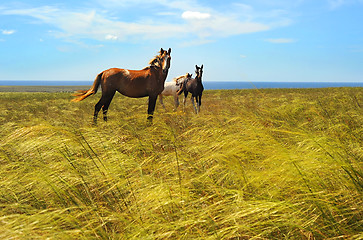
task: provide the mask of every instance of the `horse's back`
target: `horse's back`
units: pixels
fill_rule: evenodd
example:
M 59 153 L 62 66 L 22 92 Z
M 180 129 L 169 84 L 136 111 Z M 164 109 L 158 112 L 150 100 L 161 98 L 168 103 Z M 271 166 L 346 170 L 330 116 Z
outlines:
M 111 68 L 103 71 L 102 82 L 102 88 L 104 92 L 110 91 L 114 91 L 116 90 L 122 94 L 129 97 L 144 97 L 149 95 L 148 90 L 148 79 L 150 75 L 150 70 L 148 69 L 136 70 L 132 70 L 116 68 Z
M 202 83 L 195 80 L 196 79 L 191 79 L 193 80 L 187 82 L 186 86 L 186 90 L 191 93 L 192 93 L 193 98 L 194 97 L 202 95 L 202 93 L 204 89 L 204 88 Z
M 165 82 L 164 87 L 164 89 L 162 93 L 160 94 L 166 96 L 175 95 L 178 90 L 179 90 L 175 83 L 176 82 Z
M 136 81 L 142 79 L 147 79 L 150 74 L 150 69 L 144 68 L 146 69 L 138 70 L 132 70 L 117 68 L 111 68 L 104 71 L 103 72 L 103 78 L 106 79 L 110 78 L 114 78 L 118 80 L 122 80 L 124 81 L 129 80 Z

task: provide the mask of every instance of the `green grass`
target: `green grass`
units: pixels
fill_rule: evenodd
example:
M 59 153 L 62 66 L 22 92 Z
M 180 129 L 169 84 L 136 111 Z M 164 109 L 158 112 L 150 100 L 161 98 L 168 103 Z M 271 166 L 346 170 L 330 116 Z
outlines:
M 0 86 L 0 92 L 73 92 L 83 88 L 84 89 L 90 88 L 88 87 L 90 86 L 18 86 L 14 85 L 16 86 Z
M 98 95 L 77 103 L 70 103 L 70 93 L 0 93 L 0 239 L 362 239 L 363 211 L 363 165 L 363 88 L 330 88 L 326 89 L 288 89 L 204 91 L 200 115 L 194 115 L 189 99 L 185 111 L 172 112 L 174 100 L 167 98 L 163 101 L 169 111 L 164 111 L 158 103 L 153 125 L 148 125 L 146 118 L 147 99 L 132 99 L 117 95 L 111 104 L 109 111 L 109 120 L 106 124 L 99 119 L 98 127 L 92 126 L 92 114 Z

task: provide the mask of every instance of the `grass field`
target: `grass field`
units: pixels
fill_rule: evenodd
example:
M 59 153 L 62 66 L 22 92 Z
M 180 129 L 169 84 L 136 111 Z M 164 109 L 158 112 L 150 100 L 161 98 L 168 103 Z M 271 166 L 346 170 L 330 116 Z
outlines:
M 74 92 L 80 89 L 87 89 L 90 87 L 88 86 L 20 86 L 14 85 L 16 86 L 0 86 L 0 93 L 3 92 L 50 92 L 48 93 L 57 92 Z
M 99 119 L 98 127 L 92 126 L 92 113 L 99 94 L 78 103 L 71 103 L 71 93 L 0 92 L 0 239 L 362 239 L 363 213 L 363 88 L 331 88 L 326 89 L 281 89 L 204 91 L 200 115 L 194 114 L 189 100 L 185 111 L 172 112 L 172 98 L 165 98 L 164 103 L 169 111 L 164 111 L 158 103 L 153 125 L 148 125 L 146 119 L 147 99 L 132 99 L 117 95 L 111 104 L 109 111 L 109 120 L 106 124 Z

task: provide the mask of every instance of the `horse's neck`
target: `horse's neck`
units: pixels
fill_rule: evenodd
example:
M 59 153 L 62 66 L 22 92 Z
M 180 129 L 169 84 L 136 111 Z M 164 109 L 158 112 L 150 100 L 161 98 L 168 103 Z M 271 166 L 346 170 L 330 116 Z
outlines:
M 184 76 L 182 77 L 174 78 L 173 80 L 176 84 L 180 84 L 186 80 L 186 77 Z
M 165 71 L 167 72 L 165 72 L 161 70 L 161 73 L 164 79 L 165 82 L 165 78 L 166 79 L 168 74 L 168 70 Z
M 168 74 L 168 69 L 165 73 L 162 69 L 160 72 L 161 72 L 161 78 L 164 83 L 166 79 Z
M 153 73 L 154 74 L 156 75 L 158 81 L 164 83 L 167 77 L 168 71 L 168 69 L 164 74 L 164 71 L 160 68 L 154 68 L 156 67 L 150 69 Z

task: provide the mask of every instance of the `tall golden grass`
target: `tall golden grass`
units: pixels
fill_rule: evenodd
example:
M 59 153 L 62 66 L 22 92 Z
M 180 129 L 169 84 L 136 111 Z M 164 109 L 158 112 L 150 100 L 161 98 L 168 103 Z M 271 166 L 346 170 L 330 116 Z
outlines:
M 363 213 L 362 180 L 363 136 L 363 88 L 332 88 L 328 89 L 287 89 L 206 91 L 202 100 L 201 114 L 195 115 L 188 100 L 185 111 L 172 112 L 173 99 L 164 99 L 168 112 L 157 105 L 153 125 L 148 125 L 146 118 L 147 99 L 133 99 L 116 95 L 109 110 L 109 122 L 92 126 L 93 107 L 98 100 L 97 96 L 80 103 L 70 103 L 71 96 L 67 93 L 0 93 L 0 239 L 362 239 Z

